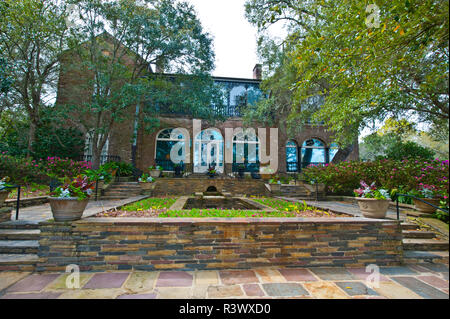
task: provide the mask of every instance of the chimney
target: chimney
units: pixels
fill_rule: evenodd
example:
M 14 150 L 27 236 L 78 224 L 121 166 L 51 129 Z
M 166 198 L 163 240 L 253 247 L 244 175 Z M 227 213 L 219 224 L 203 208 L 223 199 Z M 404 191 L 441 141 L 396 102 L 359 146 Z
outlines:
M 261 80 L 262 78 L 262 65 L 260 64 L 256 64 L 253 70 L 253 79 L 257 80 Z

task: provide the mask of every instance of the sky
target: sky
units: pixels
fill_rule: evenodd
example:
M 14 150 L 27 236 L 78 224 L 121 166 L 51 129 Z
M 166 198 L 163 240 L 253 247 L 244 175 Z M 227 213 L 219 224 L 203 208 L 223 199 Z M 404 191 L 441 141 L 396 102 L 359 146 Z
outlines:
M 216 56 L 216 68 L 213 72 L 213 76 L 219 76 L 245 78 L 253 78 L 253 67 L 259 62 L 256 49 L 257 33 L 257 29 L 248 22 L 245 17 L 245 0 L 186 0 L 194 6 L 196 11 L 204 29 L 211 34 L 214 40 L 214 49 Z

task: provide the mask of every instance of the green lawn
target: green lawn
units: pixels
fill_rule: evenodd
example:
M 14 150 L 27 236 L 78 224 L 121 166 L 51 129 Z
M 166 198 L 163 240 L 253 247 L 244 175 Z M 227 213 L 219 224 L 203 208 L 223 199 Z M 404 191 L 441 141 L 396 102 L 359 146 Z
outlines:
M 292 203 L 284 200 L 271 198 L 252 198 L 250 199 L 276 209 L 276 211 L 271 212 L 252 210 L 237 210 L 215 209 L 204 209 L 178 210 L 168 210 L 175 202 L 178 199 L 169 197 L 167 198 L 150 198 L 125 206 L 119 211 L 100 213 L 97 217 L 148 217 L 171 218 L 204 218 L 208 217 L 215 218 L 239 218 L 283 217 L 346 217 L 348 216 L 325 211 L 306 205 L 306 203 Z
M 159 209 L 168 208 L 172 206 L 178 198 L 149 198 L 144 200 L 122 207 L 123 212 L 124 211 L 141 211 L 153 209 Z

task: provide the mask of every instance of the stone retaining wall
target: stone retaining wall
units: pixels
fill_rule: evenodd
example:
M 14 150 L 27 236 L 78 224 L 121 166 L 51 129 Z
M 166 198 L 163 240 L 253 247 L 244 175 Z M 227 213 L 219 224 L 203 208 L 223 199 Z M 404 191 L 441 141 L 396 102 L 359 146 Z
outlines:
M 164 178 L 156 181 L 155 189 L 151 192 L 153 196 L 178 195 L 191 195 L 197 192 L 205 192 L 210 186 L 214 186 L 220 192 L 223 190 L 234 195 L 241 195 L 245 194 L 250 195 L 262 195 L 267 196 L 271 193 L 266 189 L 262 180 L 231 179 L 207 178 Z
M 331 266 L 356 266 L 361 267 L 368 264 L 387 265 L 399 265 L 403 258 L 401 229 L 398 221 L 374 220 L 359 218 L 314 218 L 218 219 L 201 219 L 173 218 L 169 219 L 133 218 L 89 218 L 73 223 L 57 223 L 45 222 L 40 224 L 41 235 L 39 256 L 43 262 L 37 265 L 36 271 L 64 271 L 68 264 L 78 264 L 81 271 L 130 270 L 149 270 L 239 269 L 268 266 L 292 267 Z
M 36 206 L 48 203 L 48 196 L 41 196 L 39 197 L 21 198 L 19 204 L 20 202 L 20 208 L 25 207 Z M 16 208 L 17 204 L 17 199 L 7 199 L 4 205 L 8 207 L 15 208 Z

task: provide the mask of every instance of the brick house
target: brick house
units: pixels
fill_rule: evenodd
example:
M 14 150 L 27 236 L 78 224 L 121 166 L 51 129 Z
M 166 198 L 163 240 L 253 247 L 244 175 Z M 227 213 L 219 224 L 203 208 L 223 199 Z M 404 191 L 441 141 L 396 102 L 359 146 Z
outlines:
M 214 81 L 223 87 L 226 94 L 227 104 L 225 110 L 226 120 L 212 125 L 202 120 L 201 127 L 195 127 L 199 122 L 192 118 L 184 115 L 160 112 L 159 119 L 161 126 L 151 134 L 139 128 L 138 122 L 142 111 L 138 105 L 129 108 L 130 120 L 115 124 L 102 153 L 102 162 L 112 159 L 132 163 L 141 171 L 146 171 L 150 165 L 161 165 L 167 173 L 174 170 L 174 164 L 170 159 L 170 151 L 174 145 L 179 145 L 184 151 L 182 160 L 186 173 L 204 173 L 210 162 L 214 164 L 218 172 L 229 175 L 237 171 L 238 164 L 243 162 L 246 172 L 259 171 L 260 163 L 261 142 L 258 135 L 260 126 L 255 123 L 254 131 L 244 131 L 226 141 L 227 130 L 243 127 L 240 109 L 242 105 L 255 102 L 264 97 L 260 89 L 262 66 L 257 64 L 253 70 L 253 78 L 249 79 L 237 78 L 213 77 Z M 332 162 L 339 150 L 325 126 L 306 126 L 299 134 L 290 137 L 285 130 L 278 129 L 278 166 L 277 173 L 281 174 L 298 172 L 309 164 L 323 164 Z M 85 70 L 61 71 L 58 86 L 57 103 L 83 103 L 90 92 L 79 92 L 80 84 L 86 82 L 89 75 Z M 90 137 L 87 132 L 86 139 L 85 159 L 89 160 L 92 154 Z M 357 141 L 347 159 L 356 160 L 360 157 Z M 263 128 L 266 132 L 266 155 L 270 149 L 270 128 Z M 227 150 L 232 151 L 232 159 L 224 155 Z M 62 59 L 60 64 L 64 64 L 67 59 Z M 215 147 L 207 148 L 212 142 Z M 205 157 L 205 151 L 210 153 Z M 162 72 L 156 68 L 157 73 Z

